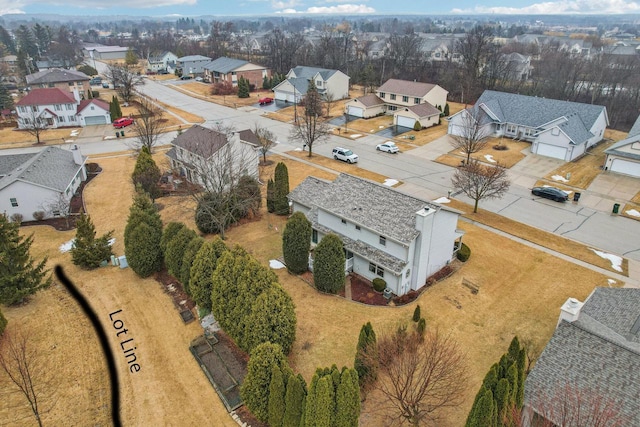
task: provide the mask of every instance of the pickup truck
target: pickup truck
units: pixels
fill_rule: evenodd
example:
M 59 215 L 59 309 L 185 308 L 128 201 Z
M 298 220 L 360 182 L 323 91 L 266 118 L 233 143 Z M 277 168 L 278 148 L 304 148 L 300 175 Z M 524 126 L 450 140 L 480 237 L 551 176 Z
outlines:
M 348 163 L 358 163 L 358 156 L 354 153 L 351 150 L 339 147 L 335 147 L 332 152 L 334 159 L 344 161 Z

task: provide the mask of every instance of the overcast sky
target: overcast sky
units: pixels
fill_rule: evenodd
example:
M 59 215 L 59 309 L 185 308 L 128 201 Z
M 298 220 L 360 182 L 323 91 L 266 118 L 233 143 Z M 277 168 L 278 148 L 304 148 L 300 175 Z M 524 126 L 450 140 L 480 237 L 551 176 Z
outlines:
M 52 0 L 0 0 L 0 14 L 15 13 L 54 13 L 66 15 L 114 15 L 118 14 L 158 16 L 175 15 L 189 16 L 208 15 L 250 15 L 306 13 L 335 14 L 450 14 L 454 13 L 467 14 L 563 14 L 617 14 L 640 13 L 640 1 L 622 0 L 462 0 L 448 2 L 439 0 L 249 0 Z

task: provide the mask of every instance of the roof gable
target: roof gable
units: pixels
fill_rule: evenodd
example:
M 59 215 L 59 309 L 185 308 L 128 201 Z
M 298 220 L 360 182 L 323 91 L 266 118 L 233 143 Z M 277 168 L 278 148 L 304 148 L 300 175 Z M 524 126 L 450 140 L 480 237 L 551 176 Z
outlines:
M 357 98 L 354 100 L 361 103 L 366 107 L 371 107 L 376 106 L 383 105 L 386 103 L 376 95 L 374 94 L 369 94 Z
M 410 111 L 420 118 L 427 117 L 435 116 L 436 115 L 440 115 L 441 112 L 436 108 L 427 102 L 415 105 L 405 108 Z
M 338 70 L 334 70 L 315 67 L 299 66 L 291 69 L 289 73 L 294 73 L 295 77 L 309 80 L 314 78 L 318 73 L 321 75 L 324 80 L 326 80 L 336 73 L 338 72 Z
M 70 92 L 62 90 L 58 88 L 38 88 L 36 89 L 32 89 L 26 96 L 15 104 L 19 106 L 38 105 L 75 104 L 77 103 L 74 97 Z
M 77 113 L 79 113 L 83 111 L 83 110 L 91 105 L 95 105 L 105 111 L 109 111 L 109 105 L 107 102 L 100 99 L 90 99 L 88 100 L 82 100 L 78 106 L 77 111 Z
M 90 77 L 83 73 L 78 71 L 72 70 L 54 68 L 27 75 L 25 78 L 28 85 L 55 83 L 83 81 L 89 81 Z
M 208 159 L 229 142 L 226 135 L 213 129 L 206 128 L 199 125 L 194 125 L 180 135 L 175 138 L 172 144 L 206 159 Z
M 237 59 L 225 57 L 220 57 L 208 63 L 204 68 L 206 69 L 224 74 L 226 74 L 237 69 L 246 64 L 248 64 L 248 61 L 244 60 Z
M 395 79 L 388 79 L 383 85 L 379 87 L 377 91 L 381 92 L 405 95 L 413 97 L 418 97 L 422 98 L 437 86 L 435 84 L 410 81 Z

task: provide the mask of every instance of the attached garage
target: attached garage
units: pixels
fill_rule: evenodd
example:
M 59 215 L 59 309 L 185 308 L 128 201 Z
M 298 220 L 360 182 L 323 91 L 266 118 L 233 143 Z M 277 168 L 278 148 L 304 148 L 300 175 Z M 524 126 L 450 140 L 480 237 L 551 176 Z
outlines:
M 364 115 L 364 109 L 360 107 L 348 106 L 348 114 L 352 116 L 359 117 L 363 117 Z
M 85 117 L 85 124 L 86 126 L 95 125 L 100 125 L 107 124 L 107 121 L 105 116 L 94 116 L 92 117 Z
M 536 154 L 540 155 L 559 159 L 564 160 L 566 159 L 567 149 L 564 147 L 547 144 L 542 143 L 538 143 L 537 147 Z
M 610 169 L 611 171 L 636 177 L 640 177 L 640 162 L 636 162 L 629 160 L 617 158 L 612 160 Z
M 405 127 L 409 128 L 413 128 L 415 124 L 416 120 L 413 118 L 398 115 L 397 117 L 397 121 L 396 125 Z

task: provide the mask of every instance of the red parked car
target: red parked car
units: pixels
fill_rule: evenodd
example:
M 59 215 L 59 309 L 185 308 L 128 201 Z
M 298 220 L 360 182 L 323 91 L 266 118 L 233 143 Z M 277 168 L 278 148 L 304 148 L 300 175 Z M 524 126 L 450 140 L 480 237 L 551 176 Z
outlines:
M 265 105 L 269 104 L 273 102 L 273 98 L 269 97 L 259 98 L 259 104 L 261 105 Z
M 113 126 L 117 129 L 118 129 L 131 125 L 135 121 L 131 118 L 125 117 L 123 117 L 118 119 L 113 122 Z

